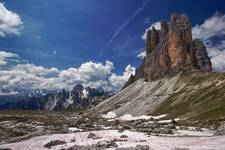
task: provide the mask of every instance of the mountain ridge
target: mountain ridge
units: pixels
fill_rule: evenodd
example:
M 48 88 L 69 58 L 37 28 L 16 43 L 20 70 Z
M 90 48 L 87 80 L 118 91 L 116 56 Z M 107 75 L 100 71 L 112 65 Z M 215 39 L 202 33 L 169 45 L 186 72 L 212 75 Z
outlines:
M 112 111 L 119 115 L 130 114 L 134 116 L 147 115 L 158 115 L 167 114 L 169 118 L 178 118 L 186 120 L 212 122 L 216 122 L 219 120 L 225 120 L 224 113 L 225 88 L 225 74 L 221 73 L 213 72 L 212 64 L 208 55 L 206 48 L 201 40 L 197 39 L 192 40 L 191 24 L 188 17 L 185 15 L 172 14 L 169 25 L 167 22 L 161 22 L 161 30 L 157 30 L 153 27 L 147 31 L 146 38 L 146 47 L 145 45 L 146 56 L 139 68 L 136 69 L 135 75 L 131 75 L 120 92 L 96 106 L 94 110 L 101 114 L 104 114 Z
M 78 84 L 70 91 L 62 90 L 59 92 L 51 94 L 49 94 L 47 99 L 48 99 L 45 105 L 44 110 L 53 111 L 60 111 L 64 109 L 71 108 L 75 109 L 78 108 L 86 108 L 90 106 L 92 104 L 96 102 L 97 104 L 100 100 L 101 101 L 110 96 L 111 96 L 111 93 L 104 91 L 104 89 L 100 88 L 94 89 L 96 88 L 84 87 L 80 84 Z
M 14 95 L 0 95 L 1 99 L 4 99 L 4 103 L 0 103 L 0 110 L 13 109 L 37 110 L 54 111 L 60 111 L 68 109 L 72 109 L 74 110 L 79 109 L 83 109 L 89 107 L 90 105 L 94 105 L 107 98 L 114 94 L 101 88 L 97 88 L 83 87 L 84 86 L 80 84 L 76 84 L 72 90 L 66 90 L 64 89 L 56 91 L 43 91 L 21 90 Z

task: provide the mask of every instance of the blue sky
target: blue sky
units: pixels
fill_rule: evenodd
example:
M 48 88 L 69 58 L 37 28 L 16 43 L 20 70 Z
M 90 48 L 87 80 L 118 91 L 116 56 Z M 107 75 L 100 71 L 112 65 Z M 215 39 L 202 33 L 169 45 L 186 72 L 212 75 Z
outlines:
M 167 1 L 163 0 L 153 0 L 149 2 L 146 0 L 126 0 L 120 1 L 116 0 L 68 0 L 64 1 L 60 0 L 49 0 L 45 1 L 35 0 L 21 0 L 17 1 L 9 0 L 3 0 L 3 2 L 8 9 L 20 15 L 24 26 L 20 36 L 11 36 L 0 39 L 0 45 L 2 49 L 17 53 L 25 59 L 35 64 L 47 67 L 56 67 L 62 69 L 78 66 L 84 62 L 90 60 L 101 62 L 107 60 L 113 61 L 117 72 L 121 73 L 125 67 L 129 64 L 136 66 L 141 62 L 136 57 L 137 53 L 143 48 L 144 42 L 140 37 L 148 26 L 152 23 L 161 20 L 169 20 L 170 14 L 174 12 L 188 14 L 193 24 L 200 23 L 218 11 L 224 14 L 225 10 L 224 0 L 211 1 L 213 0 L 186 0 L 182 1 L 178 0 Z M 133 13 L 143 5 L 143 3 L 147 3 L 145 8 L 124 27 L 110 44 L 106 46 L 114 33 Z M 57 51 L 54 56 L 53 51 Z
M 164 20 L 169 21 L 171 13 L 186 13 L 190 18 L 193 26 L 203 24 L 206 19 L 212 17 L 217 11 L 222 17 L 225 12 L 225 4 L 224 0 L 161 0 L 17 0 L 1 0 L 0 3 L 3 3 L 6 9 L 17 14 L 21 18 L 22 24 L 19 31 L 21 35 L 10 34 L 0 37 L 0 50 L 16 54 L 25 62 L 46 68 L 50 68 L 54 67 L 60 70 L 65 70 L 69 68 L 78 68 L 84 63 L 89 61 L 103 63 L 107 60 L 113 63 L 113 72 L 117 75 L 123 75 L 125 68 L 130 64 L 131 66 L 138 67 L 142 60 L 136 57 L 144 48 L 144 41 L 141 37 L 147 28 L 157 21 Z M 219 36 L 221 40 L 225 36 Z

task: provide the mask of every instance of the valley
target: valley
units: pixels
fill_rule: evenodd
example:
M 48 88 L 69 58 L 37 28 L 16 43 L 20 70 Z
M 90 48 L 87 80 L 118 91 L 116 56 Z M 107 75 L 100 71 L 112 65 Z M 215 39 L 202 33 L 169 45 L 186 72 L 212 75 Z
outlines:
M 93 150 L 106 149 L 126 150 L 135 149 L 147 150 L 160 148 L 161 149 L 200 149 L 199 143 L 205 144 L 201 149 L 222 149 L 225 141 L 225 124 L 212 125 L 206 127 L 195 124 L 189 125 L 185 121 L 178 118 L 172 119 L 166 114 L 155 116 L 142 115 L 138 117 L 135 117 L 129 114 L 118 116 L 113 112 L 109 112 L 101 116 L 95 115 L 85 112 L 54 112 L 20 111 L 14 111 L 10 111 L 0 112 L 0 130 L 1 134 L 0 149 L 53 149 L 76 150 L 84 149 L 85 150 L 89 149 Z M 196 143 L 196 138 L 199 141 Z

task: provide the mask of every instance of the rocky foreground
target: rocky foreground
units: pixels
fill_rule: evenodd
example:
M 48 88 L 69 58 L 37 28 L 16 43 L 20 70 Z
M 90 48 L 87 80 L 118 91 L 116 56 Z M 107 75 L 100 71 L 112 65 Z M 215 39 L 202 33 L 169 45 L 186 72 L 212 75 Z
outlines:
M 209 128 L 201 127 L 196 127 L 188 125 L 184 125 L 183 121 L 178 118 L 175 119 L 169 118 L 166 114 L 158 116 L 143 116 L 134 117 L 128 114 L 120 116 L 117 116 L 114 112 L 110 112 L 104 115 L 100 116 L 87 113 L 64 113 L 26 112 L 6 113 L 2 112 L 0 115 L 1 120 L 0 125 L 1 142 L 0 149 L 11 149 L 15 150 L 30 149 L 41 149 L 88 150 L 103 150 L 107 149 L 128 150 L 132 149 L 136 150 L 165 149 L 165 150 L 172 149 L 217 149 L 215 150 L 223 149 L 225 141 L 225 124 L 213 125 Z

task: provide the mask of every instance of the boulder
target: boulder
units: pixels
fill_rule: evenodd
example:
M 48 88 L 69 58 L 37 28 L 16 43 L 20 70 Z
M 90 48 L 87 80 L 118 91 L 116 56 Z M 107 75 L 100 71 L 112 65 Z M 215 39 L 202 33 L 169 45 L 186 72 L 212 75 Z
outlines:
M 63 145 L 67 143 L 65 141 L 55 140 L 53 141 L 51 141 L 45 144 L 44 147 L 49 148 L 49 149 L 54 146 L 61 145 Z
M 128 136 L 126 135 L 121 135 L 120 138 L 128 138 Z
M 89 133 L 87 137 L 90 138 L 94 138 L 96 135 L 93 133 Z

